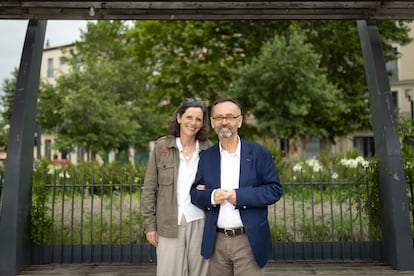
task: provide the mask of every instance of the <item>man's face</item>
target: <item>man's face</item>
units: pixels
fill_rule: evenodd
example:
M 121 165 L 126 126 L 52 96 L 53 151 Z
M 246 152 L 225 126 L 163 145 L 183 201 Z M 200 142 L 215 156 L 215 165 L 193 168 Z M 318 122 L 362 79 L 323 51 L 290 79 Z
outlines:
M 213 108 L 211 118 L 211 125 L 220 139 L 227 139 L 233 136 L 237 135 L 238 131 L 242 124 L 242 118 L 241 113 L 237 105 L 231 102 L 225 102 L 217 104 Z

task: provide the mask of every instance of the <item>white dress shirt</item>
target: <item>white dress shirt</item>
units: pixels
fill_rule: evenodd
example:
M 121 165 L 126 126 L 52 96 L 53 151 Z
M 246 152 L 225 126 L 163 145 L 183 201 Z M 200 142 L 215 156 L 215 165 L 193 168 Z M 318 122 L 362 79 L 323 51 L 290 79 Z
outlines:
M 176 144 L 179 150 L 180 154 L 180 163 L 178 172 L 177 187 L 178 216 L 177 221 L 178 225 L 180 225 L 183 215 L 188 223 L 189 222 L 204 218 L 204 212 L 200 209 L 191 203 L 190 193 L 190 189 L 194 181 L 197 170 L 198 163 L 199 159 L 199 143 L 197 139 L 196 143 L 196 147 L 191 159 L 187 162 L 183 154 L 183 148 L 179 136 L 176 139 Z
M 233 190 L 239 188 L 240 162 L 241 154 L 241 145 L 240 138 L 238 138 L 238 144 L 235 153 L 229 153 L 220 146 L 221 164 L 221 189 Z M 220 206 L 220 209 L 217 223 L 217 227 L 222 228 L 235 228 L 244 227 L 241 219 L 239 210 L 234 207 L 230 202 L 226 201 Z

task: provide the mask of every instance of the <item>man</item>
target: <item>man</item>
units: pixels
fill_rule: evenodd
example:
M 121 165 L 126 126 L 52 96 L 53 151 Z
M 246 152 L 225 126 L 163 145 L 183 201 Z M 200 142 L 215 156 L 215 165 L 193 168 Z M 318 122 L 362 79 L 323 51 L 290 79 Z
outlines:
M 201 253 L 203 257 L 210 259 L 209 265 L 211 276 L 239 275 L 238 276 L 264 275 L 264 267 L 272 253 L 272 243 L 268 221 L 268 206 L 278 201 L 283 193 L 271 154 L 268 150 L 258 144 L 241 139 L 238 135 L 238 130 L 242 125 L 243 119 L 239 103 L 232 99 L 221 99 L 214 102 L 211 112 L 211 125 L 219 137 L 219 143 L 204 151 L 201 155 L 195 180 L 190 192 L 193 204 L 206 211 L 206 219 L 204 228 Z

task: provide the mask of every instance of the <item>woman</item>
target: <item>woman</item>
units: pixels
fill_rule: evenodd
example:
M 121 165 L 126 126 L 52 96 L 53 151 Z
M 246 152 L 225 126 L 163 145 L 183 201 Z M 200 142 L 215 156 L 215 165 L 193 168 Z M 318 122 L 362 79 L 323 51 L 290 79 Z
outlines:
M 208 275 L 208 263 L 201 255 L 201 243 L 204 224 L 204 212 L 192 204 L 189 193 L 196 174 L 200 152 L 213 145 L 208 139 L 207 122 L 207 108 L 202 100 L 186 99 L 177 109 L 171 119 L 169 125 L 170 135 L 159 138 L 155 143 L 149 160 L 142 193 L 142 210 L 147 241 L 157 248 L 157 276 L 179 276 Z

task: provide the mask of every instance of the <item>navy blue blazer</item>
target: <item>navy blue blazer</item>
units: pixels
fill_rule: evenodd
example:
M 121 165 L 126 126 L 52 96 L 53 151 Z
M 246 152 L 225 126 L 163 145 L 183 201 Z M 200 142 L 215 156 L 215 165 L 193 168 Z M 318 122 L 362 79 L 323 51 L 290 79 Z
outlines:
M 268 206 L 278 201 L 283 193 L 271 154 L 267 149 L 258 144 L 241 139 L 241 151 L 239 187 L 236 191 L 236 206 L 239 210 L 244 227 L 257 264 L 261 267 L 265 266 L 272 253 L 272 243 L 268 221 Z M 214 145 L 201 153 L 196 176 L 190 192 L 192 203 L 204 210 L 206 214 L 206 218 L 203 235 L 201 254 L 203 257 L 208 258 L 212 255 L 216 238 L 216 229 L 220 205 L 215 205 L 211 204 L 211 194 L 214 189 L 220 188 L 220 155 L 219 144 Z M 205 190 L 202 191 L 195 188 L 199 184 L 205 185 Z

